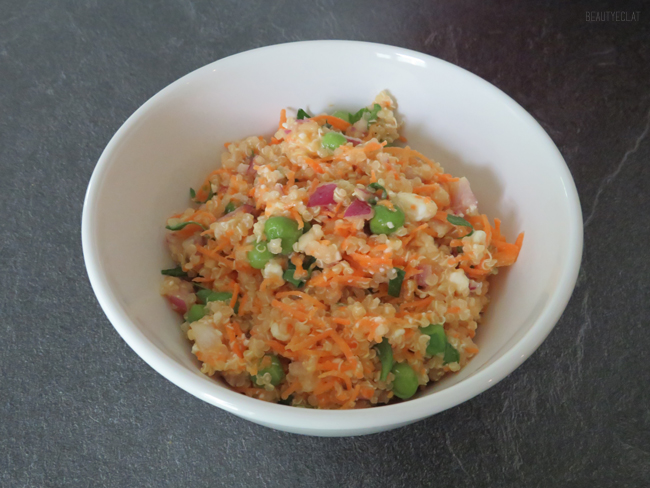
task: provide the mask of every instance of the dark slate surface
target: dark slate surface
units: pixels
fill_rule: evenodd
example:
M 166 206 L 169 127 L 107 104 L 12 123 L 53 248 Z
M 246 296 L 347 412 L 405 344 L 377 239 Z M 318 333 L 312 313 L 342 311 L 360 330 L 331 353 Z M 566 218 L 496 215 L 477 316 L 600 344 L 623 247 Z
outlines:
M 650 486 L 650 360 L 648 259 L 650 191 L 650 10 L 630 3 L 502 2 L 487 7 L 482 1 L 426 2 L 223 2 L 191 0 L 149 2 L 119 1 L 1 1 L 0 11 L 0 486 L 110 486 L 121 487 L 202 486 L 312 486 L 633 487 Z M 111 327 L 94 298 L 85 273 L 80 244 L 80 218 L 85 187 L 103 147 L 126 118 L 153 94 L 185 73 L 227 55 L 268 44 L 320 38 L 356 39 L 394 44 L 432 54 L 470 70 L 503 89 L 539 120 L 560 148 L 576 180 L 585 218 L 585 254 L 578 286 L 562 319 L 544 344 L 521 368 L 491 390 L 456 408 L 397 431 L 359 438 L 335 439 L 309 438 L 277 432 L 244 421 L 191 397 L 157 374 L 133 353 Z M 639 21 L 587 22 L 586 13 L 608 10 L 641 11 Z

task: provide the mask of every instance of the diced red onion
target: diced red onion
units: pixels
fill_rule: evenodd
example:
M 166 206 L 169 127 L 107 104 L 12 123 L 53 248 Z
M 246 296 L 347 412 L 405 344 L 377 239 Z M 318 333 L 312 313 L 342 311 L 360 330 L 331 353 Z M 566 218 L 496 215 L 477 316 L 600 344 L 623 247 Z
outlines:
M 349 136 L 354 137 L 358 135 L 361 139 L 362 138 L 366 135 L 366 133 L 358 128 L 354 125 L 353 125 L 348 128 L 346 132 Z
M 292 131 L 288 129 L 284 129 L 285 134 L 290 134 L 291 132 Z
M 354 217 L 361 218 L 365 220 L 373 218 L 373 210 L 371 206 L 366 202 L 362 200 L 357 199 L 351 203 L 346 210 L 344 214 L 344 218 Z
M 180 314 L 185 314 L 187 311 L 187 305 L 185 301 L 178 296 L 174 295 L 167 295 L 165 297 L 174 311 Z
M 363 142 L 362 140 L 357 138 L 347 136 L 345 137 L 347 141 L 352 143 L 354 147 L 355 146 L 356 146 Z
M 450 184 L 451 205 L 452 211 L 456 214 L 462 213 L 463 214 L 467 213 L 469 209 L 475 209 L 478 203 L 477 199 L 470 187 L 469 181 L 464 177 L 458 181 Z
M 432 267 L 428 264 L 424 264 L 417 267 L 422 271 L 416 275 L 416 281 L 419 287 L 427 287 L 427 281 L 426 283 L 427 278 L 431 275 L 432 271 Z
M 247 171 L 247 175 L 253 175 L 257 172 L 256 171 L 254 167 L 254 156 L 250 156 L 252 157 L 249 157 L 249 162 Z
M 330 184 L 325 184 L 318 187 L 310 197 L 308 203 L 308 207 L 329 205 L 335 203 L 334 196 L 334 192 L 338 186 L 334 183 Z
M 475 280 L 470 279 L 469 282 L 469 290 L 472 291 L 477 291 L 477 289 L 479 294 L 480 292 L 482 287 L 482 283 L 474 281 Z

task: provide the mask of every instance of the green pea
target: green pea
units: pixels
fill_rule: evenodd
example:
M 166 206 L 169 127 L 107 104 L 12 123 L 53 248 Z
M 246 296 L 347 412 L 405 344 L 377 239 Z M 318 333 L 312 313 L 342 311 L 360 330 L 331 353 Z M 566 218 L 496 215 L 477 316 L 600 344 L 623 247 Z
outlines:
M 378 354 L 382 367 L 382 369 L 380 377 L 380 381 L 385 381 L 387 377 L 393 366 L 394 361 L 392 348 L 387 338 L 384 338 L 381 343 L 379 343 L 374 346 L 377 350 Z
M 269 218 L 265 223 L 264 230 L 266 236 L 269 241 L 275 239 L 280 238 L 282 241 L 282 254 L 290 254 L 293 250 L 293 244 L 296 243 L 302 234 L 302 230 L 298 229 L 298 224 L 295 220 L 285 217 L 278 216 Z
M 253 268 L 258 269 L 263 269 L 268 261 L 275 256 L 268 250 L 266 242 L 260 242 L 250 251 L 248 252 L 247 256 L 249 263 Z
M 392 372 L 395 377 L 393 383 L 393 393 L 398 397 L 402 399 L 407 399 L 413 396 L 417 391 L 419 383 L 415 373 L 409 364 L 404 362 L 395 364 L 392 369 Z
M 205 316 L 207 312 L 204 305 L 194 304 L 190 309 L 187 315 L 187 322 L 191 323 L 199 320 Z
M 333 116 L 341 119 L 347 121 L 345 122 L 350 122 L 350 113 L 345 111 L 340 111 L 340 110 L 333 113 Z
M 445 347 L 443 364 L 447 364 L 452 363 L 459 362 L 460 358 L 460 354 L 451 344 L 447 343 Z
M 253 383 L 262 386 L 258 382 L 258 377 L 260 378 L 268 373 L 271 375 L 271 381 L 270 383 L 274 386 L 278 386 L 282 381 L 286 377 L 281 363 L 279 359 L 276 355 L 268 355 L 264 357 L 270 358 L 271 364 L 263 368 L 258 371 L 258 375 L 252 377 Z M 266 361 L 263 359 L 264 363 Z
M 206 304 L 211 301 L 225 301 L 223 302 L 229 301 L 232 297 L 232 293 L 228 292 L 215 292 L 211 290 L 206 289 L 202 289 L 196 293 L 197 296 L 202 303 Z
M 376 205 L 372 208 L 374 209 L 374 215 L 369 224 L 371 232 L 374 234 L 390 234 L 394 232 L 404 225 L 405 219 L 405 215 L 403 211 L 396 206 L 394 212 L 382 205 Z
M 322 146 L 325 148 L 333 151 L 334 150 L 348 141 L 342 134 L 335 132 L 329 132 L 323 136 L 321 142 Z
M 431 324 L 428 326 L 420 329 L 421 333 L 428 335 L 430 339 L 426 351 L 427 356 L 433 356 L 445 352 L 447 341 L 445 331 L 443 325 L 439 324 Z
M 224 210 L 224 214 L 227 214 L 235 210 L 237 207 L 234 202 L 230 201 L 226 206 Z
M 307 233 L 312 227 L 312 224 L 309 222 L 304 222 L 304 226 L 302 230 L 303 233 Z

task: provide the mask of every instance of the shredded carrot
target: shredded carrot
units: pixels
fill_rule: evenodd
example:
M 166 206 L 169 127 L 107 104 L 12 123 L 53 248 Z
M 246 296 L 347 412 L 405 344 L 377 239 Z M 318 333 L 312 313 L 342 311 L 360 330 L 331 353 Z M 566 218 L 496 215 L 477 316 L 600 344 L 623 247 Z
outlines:
M 243 354 L 237 341 L 234 330 L 232 324 L 228 323 L 225 328 L 227 333 L 231 349 L 238 357 L 243 358 Z
M 243 313 L 244 307 L 247 302 L 248 298 L 248 295 L 244 294 L 242 294 L 242 298 L 241 299 L 239 308 L 238 313 L 239 316 L 243 315 Z
M 464 263 L 459 266 L 470 278 L 479 278 L 487 276 L 491 274 L 491 271 L 476 267 L 472 268 Z
M 265 278 L 260 285 L 260 292 L 263 293 L 265 292 L 267 287 L 271 282 L 272 280 L 269 278 Z
M 456 314 L 460 312 L 461 311 L 460 307 L 454 306 L 456 307 L 451 307 L 447 309 L 447 313 L 452 314 Z
M 319 395 L 328 391 L 334 388 L 336 382 L 333 378 L 328 381 L 326 380 L 321 382 L 313 391 L 314 395 Z
M 216 261 L 218 261 L 222 258 L 217 253 L 202 246 L 198 245 L 196 246 L 197 250 L 201 253 Z
M 350 257 L 362 266 L 368 268 L 372 268 L 382 266 L 392 266 L 393 262 L 392 258 L 384 257 L 372 257 L 367 255 L 356 253 L 348 254 L 349 258 Z
M 296 220 L 298 224 L 298 229 L 303 229 L 304 227 L 304 223 L 302 218 L 298 212 L 295 208 L 296 207 L 291 207 L 290 212 L 294 220 Z
M 399 141 L 403 143 L 408 143 L 407 138 L 402 135 L 401 134 L 398 138 Z
M 355 404 L 357 398 L 358 398 L 361 385 L 359 384 L 358 383 L 350 393 L 349 398 L 342 406 L 341 409 L 345 409 L 352 408 Z
M 229 306 L 234 309 L 239 294 L 240 288 L 239 284 L 235 281 L 234 288 L 234 289 L 232 293 L 232 297 Z
M 296 296 L 312 304 L 315 308 L 325 309 L 327 308 L 322 302 L 311 296 L 306 293 L 296 290 L 281 292 L 276 294 L 276 297 L 283 298 L 289 296 Z
M 198 276 L 198 277 L 193 278 L 192 282 L 193 281 L 198 283 L 202 283 L 211 282 L 215 280 L 213 279 L 215 278 Z
M 318 179 L 314 179 L 311 183 L 308 191 L 309 195 L 313 194 L 316 189 L 319 185 L 320 183 Z
M 327 123 L 333 127 L 343 132 L 352 124 L 344 120 L 334 116 L 330 115 L 320 115 L 311 118 L 310 120 L 314 121 L 322 125 L 322 124 Z
M 281 111 L 279 125 L 278 124 L 278 129 L 282 129 L 283 128 L 283 124 L 285 124 L 287 120 L 286 113 L 286 109 L 282 109 Z
M 224 148 L 226 149 L 230 148 L 228 147 L 233 143 L 229 142 L 225 142 L 227 143 L 224 143 Z
M 368 153 L 382 149 L 386 143 L 370 142 L 366 143 L 363 147 L 363 152 Z
M 454 182 L 459 180 L 459 178 L 451 176 L 451 175 L 444 173 L 439 173 L 435 175 L 435 179 L 440 183 L 445 183 Z
M 283 390 L 281 394 L 281 399 L 286 400 L 289 396 L 300 388 L 300 386 L 299 382 L 295 381 L 293 381 L 293 382 L 289 384 L 289 387 Z
M 334 377 L 342 379 L 345 383 L 348 390 L 352 390 L 352 385 L 351 380 L 349 376 L 341 372 L 337 371 L 329 371 L 324 373 L 323 373 L 318 376 L 319 379 L 327 377 Z
M 315 335 L 310 336 L 310 337 L 301 343 L 293 346 L 291 349 L 296 351 L 309 348 L 321 340 L 326 338 L 330 336 L 331 329 L 325 331 Z M 286 346 L 289 347 L 289 344 Z
M 466 352 L 469 354 L 475 354 L 479 352 L 479 348 L 475 346 L 470 346 L 465 348 L 465 352 Z
M 375 389 L 371 387 L 367 386 L 363 387 L 363 385 L 360 389 L 360 396 L 365 399 L 371 399 L 374 395 Z
M 335 330 L 331 328 L 331 334 L 330 334 L 332 338 L 342 350 L 348 360 L 351 360 L 354 356 L 349 346 Z
M 430 296 L 425 298 L 417 300 L 411 302 L 403 303 L 401 306 L 402 309 L 419 308 L 423 308 L 427 306 L 432 302 L 434 298 L 433 296 Z
M 312 159 L 305 156 L 304 160 L 315 172 L 321 174 L 325 172 L 324 170 L 319 163 Z
M 345 325 L 350 325 L 351 323 L 352 322 L 348 319 L 336 317 L 335 316 L 332 320 L 336 323 L 338 324 Z
M 291 306 L 277 300 L 272 300 L 271 305 L 282 310 L 286 313 L 292 316 L 302 322 L 306 322 L 308 317 L 306 313 L 302 312 L 291 307 Z
M 282 141 L 273 137 L 272 136 L 270 145 L 276 145 L 281 143 Z
M 436 184 L 427 184 L 418 186 L 413 189 L 413 192 L 419 194 L 423 194 L 432 193 L 436 191 L 440 188 L 440 184 L 434 183 Z
M 439 211 L 435 214 L 434 218 L 437 220 L 444 222 L 448 222 L 447 217 L 448 217 L 448 213 L 443 211 Z

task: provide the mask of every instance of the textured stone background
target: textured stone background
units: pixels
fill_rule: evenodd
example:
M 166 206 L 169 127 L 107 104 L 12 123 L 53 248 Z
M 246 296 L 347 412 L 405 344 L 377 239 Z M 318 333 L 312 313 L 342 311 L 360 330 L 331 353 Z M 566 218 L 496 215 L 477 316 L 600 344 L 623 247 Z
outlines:
M 534 2 L 459 0 L 451 2 L 373 1 L 330 2 L 168 0 L 154 1 L 0 1 L 0 487 L 47 486 L 161 487 L 166 486 L 310 486 L 633 487 L 650 486 L 649 302 L 650 180 L 650 10 L 640 4 L 589 2 Z M 264 45 L 307 39 L 352 39 L 382 42 L 433 54 L 476 73 L 508 93 L 541 122 L 561 150 L 576 180 L 585 218 L 585 254 L 578 286 L 560 323 L 539 350 L 515 373 L 487 392 L 461 406 L 400 430 L 361 438 L 321 439 L 279 433 L 242 420 L 189 396 L 152 370 L 127 347 L 105 318 L 88 283 L 81 254 L 80 219 L 85 188 L 102 149 L 124 120 L 154 93 L 189 71 L 228 55 Z M 642 11 L 637 22 L 586 22 L 586 12 L 607 10 Z

